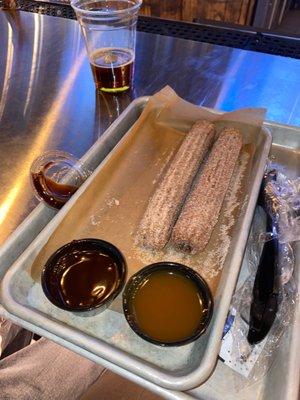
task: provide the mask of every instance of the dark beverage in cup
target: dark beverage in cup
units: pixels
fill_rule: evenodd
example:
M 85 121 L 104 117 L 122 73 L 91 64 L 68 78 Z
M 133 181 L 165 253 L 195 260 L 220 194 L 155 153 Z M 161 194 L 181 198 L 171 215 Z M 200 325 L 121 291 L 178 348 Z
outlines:
M 71 4 L 76 13 L 77 18 L 81 26 L 92 71 L 97 89 L 100 91 L 116 93 L 124 91 L 132 87 L 135 54 L 136 32 L 136 25 L 138 13 L 143 0 L 71 0 Z
M 120 92 L 129 89 L 132 80 L 134 56 L 134 53 L 130 50 L 122 48 L 103 48 L 93 52 L 90 57 L 91 66 L 97 89 L 108 92 Z

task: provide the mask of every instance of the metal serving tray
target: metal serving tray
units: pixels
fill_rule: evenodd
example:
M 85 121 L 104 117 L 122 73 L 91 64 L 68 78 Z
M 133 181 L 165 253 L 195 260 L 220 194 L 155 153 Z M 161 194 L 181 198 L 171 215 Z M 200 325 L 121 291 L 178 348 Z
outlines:
M 142 347 L 146 347 L 146 342 L 140 342 L 141 355 L 131 353 L 128 347 L 122 350 L 110 344 L 102 338 L 98 338 L 76 328 L 76 324 L 66 324 L 60 317 L 54 318 L 34 307 L 28 301 L 29 286 L 21 283 L 24 272 L 33 262 L 35 258 L 52 233 L 76 203 L 90 185 L 101 170 L 103 164 L 99 166 L 93 174 L 82 186 L 67 204 L 52 220 L 10 268 L 4 277 L 1 286 L 1 302 L 9 313 L 51 333 L 62 339 L 62 343 L 68 342 L 96 356 L 104 359 L 145 379 L 163 387 L 175 390 L 188 390 L 204 382 L 210 375 L 215 365 L 220 346 L 220 341 L 226 316 L 241 264 L 248 234 L 264 168 L 271 142 L 271 137 L 267 130 L 262 129 L 260 144 L 256 149 L 250 182 L 252 189 L 246 206 L 236 222 L 236 233 L 229 250 L 215 297 L 215 309 L 213 318 L 207 333 L 193 344 L 187 359 L 185 363 L 175 370 L 163 368 L 159 361 L 155 364 L 145 360 L 145 353 Z M 101 155 L 98 159 L 102 161 L 114 146 L 124 135 L 138 117 L 147 101 L 147 98 L 141 98 L 134 101 L 93 147 L 85 161 L 88 165 L 95 156 L 95 152 L 99 151 Z M 159 348 L 160 358 L 168 358 L 172 353 L 180 355 L 180 350 Z M 130 341 L 140 340 L 131 332 Z M 148 346 L 148 350 L 158 354 L 157 346 L 153 349 Z

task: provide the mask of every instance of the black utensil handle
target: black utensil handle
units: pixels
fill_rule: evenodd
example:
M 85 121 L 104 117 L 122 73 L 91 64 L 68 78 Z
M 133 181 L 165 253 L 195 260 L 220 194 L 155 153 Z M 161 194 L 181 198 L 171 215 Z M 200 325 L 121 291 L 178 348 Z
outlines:
M 264 246 L 260 260 L 253 288 L 253 298 L 250 311 L 250 317 L 248 337 L 247 338 L 250 345 L 258 343 L 264 339 L 268 333 L 275 319 L 278 308 L 278 295 L 277 272 L 277 265 L 278 243 L 277 239 L 272 239 L 264 244 Z

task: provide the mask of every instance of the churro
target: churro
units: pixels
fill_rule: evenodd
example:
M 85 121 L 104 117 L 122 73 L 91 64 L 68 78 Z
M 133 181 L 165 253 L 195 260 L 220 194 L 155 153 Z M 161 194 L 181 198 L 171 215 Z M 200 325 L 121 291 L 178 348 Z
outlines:
M 163 249 L 170 237 L 173 226 L 179 214 L 184 201 L 191 187 L 194 178 L 204 157 L 210 148 L 213 142 L 215 134 L 215 127 L 213 123 L 205 120 L 200 120 L 195 123 L 187 134 L 175 156 L 171 162 L 166 172 L 160 181 L 156 190 L 150 200 L 140 224 L 137 232 L 136 241 L 141 246 L 154 250 L 158 250 Z
M 172 232 L 172 236 L 171 240 L 175 247 L 180 250 L 185 252 L 194 254 L 204 249 L 208 243 L 214 228 L 219 218 L 221 209 L 234 169 L 236 163 L 242 146 L 242 137 L 239 131 L 233 128 L 225 128 L 215 143 L 207 160 L 199 174 L 199 178 L 196 182 L 184 205 Z

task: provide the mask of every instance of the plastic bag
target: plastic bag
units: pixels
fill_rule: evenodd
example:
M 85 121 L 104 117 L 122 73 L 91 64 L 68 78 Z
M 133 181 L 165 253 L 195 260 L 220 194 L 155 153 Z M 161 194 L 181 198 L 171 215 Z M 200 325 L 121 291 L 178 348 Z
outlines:
M 248 359 L 252 360 L 247 366 L 250 370 L 247 380 L 247 385 L 251 385 L 255 381 L 261 378 L 268 370 L 272 362 L 274 354 L 286 329 L 292 322 L 296 303 L 298 299 L 297 287 L 293 275 L 295 261 L 293 251 L 292 242 L 300 239 L 300 179 L 289 179 L 281 172 L 276 170 L 276 181 L 270 180 L 264 188 L 265 196 L 265 210 L 259 206 L 257 207 L 247 246 L 246 255 L 248 262 L 248 275 L 233 297 L 230 310 L 230 314 L 235 316 L 234 323 L 231 328 L 231 334 L 233 339 L 231 355 L 234 360 L 246 364 Z M 277 270 L 279 286 L 278 295 L 278 308 L 275 319 L 266 337 L 260 344 L 250 346 L 247 339 L 249 327 L 251 305 L 253 298 L 253 288 L 257 269 L 265 242 L 277 238 L 280 244 L 278 247 Z M 266 232 L 266 218 L 272 219 L 272 232 Z M 274 165 L 270 165 L 269 170 L 274 168 Z
M 275 221 L 278 225 L 278 239 L 280 243 L 289 243 L 300 240 L 300 178 L 292 179 L 287 178 L 280 170 L 277 174 L 276 181 L 271 181 L 266 185 L 265 192 L 267 200 L 267 207 L 270 214 L 272 214 Z

